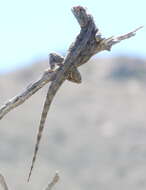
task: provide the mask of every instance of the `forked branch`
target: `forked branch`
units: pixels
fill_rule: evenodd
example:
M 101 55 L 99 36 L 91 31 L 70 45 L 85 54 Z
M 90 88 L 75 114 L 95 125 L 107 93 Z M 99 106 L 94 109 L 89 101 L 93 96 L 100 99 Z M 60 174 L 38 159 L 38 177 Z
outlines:
M 50 82 L 53 81 L 57 73 L 57 69 L 52 72 L 50 72 L 50 70 L 45 71 L 41 77 L 33 83 L 29 84 L 21 93 L 10 99 L 0 107 L 0 119 L 1 119 L 10 111 L 16 107 L 22 104 L 35 93 L 39 90 L 45 85 Z M 136 32 L 144 26 L 141 26 L 133 31 L 120 36 L 108 38 L 102 38 L 101 34 L 96 33 L 96 40 L 99 41 L 100 41 L 99 46 L 97 49 L 97 53 L 104 50 L 111 50 L 111 47 L 116 44 L 122 41 L 123 40 L 130 38 L 133 36 L 135 36 Z
M 45 189 L 46 190 L 52 190 L 55 185 L 59 180 L 60 176 L 59 178 L 59 175 L 57 171 L 51 181 Z M 4 176 L 0 174 L 0 189 L 5 190 L 9 190 L 6 182 L 4 177 L 2 177 Z

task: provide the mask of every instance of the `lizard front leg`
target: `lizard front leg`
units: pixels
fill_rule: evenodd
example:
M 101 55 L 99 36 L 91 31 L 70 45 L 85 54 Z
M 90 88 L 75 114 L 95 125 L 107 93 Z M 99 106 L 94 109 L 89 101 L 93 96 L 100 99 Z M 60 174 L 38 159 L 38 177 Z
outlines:
M 63 65 L 64 58 L 58 54 L 56 53 L 50 53 L 49 56 L 49 61 L 50 69 L 53 70 L 54 70 L 56 65 L 61 66 Z
M 59 67 L 63 66 L 63 64 L 64 58 L 56 53 L 50 53 L 49 58 L 49 63 L 51 70 L 54 70 L 56 65 L 61 66 Z M 67 75 L 67 80 L 72 81 L 70 82 L 80 83 L 82 82 L 81 75 L 77 68 L 74 66 L 74 67 Z

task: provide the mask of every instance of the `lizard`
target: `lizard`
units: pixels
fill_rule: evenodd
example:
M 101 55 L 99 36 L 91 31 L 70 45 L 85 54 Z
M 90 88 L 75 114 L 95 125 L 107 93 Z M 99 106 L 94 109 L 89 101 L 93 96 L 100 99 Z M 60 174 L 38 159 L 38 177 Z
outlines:
M 37 135 L 37 138 L 34 151 L 31 165 L 27 181 L 29 182 L 36 158 L 39 147 L 40 142 L 42 135 L 42 134 L 48 111 L 56 93 L 66 79 L 73 82 L 80 83 L 81 83 L 81 76 L 78 70 L 77 71 L 77 67 L 88 61 L 91 56 L 92 55 L 96 53 L 90 48 L 88 47 L 92 47 L 94 41 L 96 41 L 95 39 L 95 35 L 97 31 L 96 27 L 93 22 L 92 16 L 89 13 L 86 20 L 84 22 L 84 17 L 79 20 L 80 26 L 81 26 L 81 30 L 79 34 L 76 38 L 74 43 L 72 43 L 65 58 L 56 54 L 50 54 L 49 60 L 51 71 L 53 70 L 56 64 L 60 67 L 57 69 L 57 73 L 55 78 L 52 82 L 48 90 L 43 109 L 41 116 L 41 118 Z M 81 7 L 79 6 L 77 7 L 73 7 L 73 12 L 75 16 L 80 15 L 78 14 L 84 15 L 85 10 Z M 85 56 L 87 51 L 88 51 L 90 56 Z

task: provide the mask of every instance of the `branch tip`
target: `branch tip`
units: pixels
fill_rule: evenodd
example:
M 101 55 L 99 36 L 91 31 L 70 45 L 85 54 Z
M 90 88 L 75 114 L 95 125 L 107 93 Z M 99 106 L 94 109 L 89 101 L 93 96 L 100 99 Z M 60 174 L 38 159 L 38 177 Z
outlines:
M 56 172 L 51 182 L 50 182 L 45 190 L 51 190 L 54 186 L 59 180 L 60 178 L 58 172 L 56 170 Z
M 144 25 L 143 25 L 139 27 L 134 30 L 133 33 L 136 32 L 141 29 L 144 28 Z
M 110 51 L 113 45 L 114 45 L 124 40 L 132 37 L 136 35 L 136 32 L 142 28 L 144 27 L 142 26 L 139 27 L 132 31 L 123 35 L 115 37 L 113 36 L 106 39 L 103 39 L 100 44 L 102 48 L 100 49 Z

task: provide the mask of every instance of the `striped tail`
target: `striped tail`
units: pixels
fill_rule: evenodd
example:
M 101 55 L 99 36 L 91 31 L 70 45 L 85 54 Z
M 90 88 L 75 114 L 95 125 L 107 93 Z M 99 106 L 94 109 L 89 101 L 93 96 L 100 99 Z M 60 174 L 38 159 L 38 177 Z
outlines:
M 45 122 L 47 117 L 47 114 L 48 112 L 53 99 L 57 91 L 61 85 L 64 81 L 65 79 L 63 78 L 58 81 L 57 80 L 52 82 L 52 84 L 51 84 L 47 93 L 46 99 L 44 104 L 43 111 L 41 117 L 39 128 L 37 136 L 37 138 L 35 146 L 34 153 L 30 169 L 29 174 L 27 181 L 29 182 L 32 172 L 32 171 L 34 167 L 34 163 L 35 163 L 38 151 L 40 142 L 42 135 L 44 127 Z

